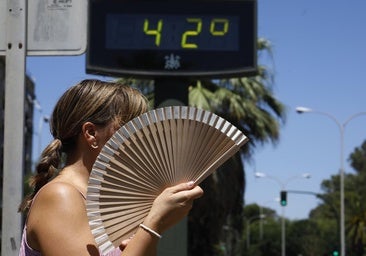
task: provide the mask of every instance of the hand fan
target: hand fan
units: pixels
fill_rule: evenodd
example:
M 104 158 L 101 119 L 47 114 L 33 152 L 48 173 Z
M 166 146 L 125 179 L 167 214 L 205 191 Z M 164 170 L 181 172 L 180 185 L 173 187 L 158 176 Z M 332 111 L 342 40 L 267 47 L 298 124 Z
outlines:
M 192 107 L 178 106 L 172 106 L 149 111 L 129 121 L 114 134 L 105 145 L 98 156 L 93 166 L 89 181 L 87 195 L 87 212 L 92 232 L 101 251 L 107 252 L 119 246 L 122 240 L 131 237 L 147 215 L 155 198 L 167 187 L 183 182 L 194 181 L 197 185 L 202 181 L 239 150 L 248 140 L 243 133 L 227 121 L 213 113 Z

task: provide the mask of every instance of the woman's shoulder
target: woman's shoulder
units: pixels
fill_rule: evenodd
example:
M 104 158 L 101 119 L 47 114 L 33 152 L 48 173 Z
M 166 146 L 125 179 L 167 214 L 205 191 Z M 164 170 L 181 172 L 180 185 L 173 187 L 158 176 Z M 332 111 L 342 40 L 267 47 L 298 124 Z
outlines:
M 79 191 L 71 184 L 66 182 L 55 182 L 51 181 L 51 182 L 42 187 L 33 200 L 31 206 L 26 224 L 27 226 L 27 238 L 30 246 L 36 250 L 49 241 L 56 240 L 61 237 L 64 232 L 76 233 L 75 228 L 79 228 L 84 224 L 86 219 L 85 202 Z
M 28 216 L 26 226 L 27 224 L 27 230 L 28 238 L 31 244 L 32 248 L 39 248 L 38 240 L 40 237 L 49 235 L 47 230 L 61 230 L 70 225 L 70 221 L 78 224 L 85 220 L 85 203 L 79 191 L 71 184 L 63 182 L 50 182 L 40 189 L 40 190 L 33 199 Z M 42 223 L 42 225 L 38 224 Z
M 37 194 L 33 201 L 37 202 L 39 200 L 49 200 L 51 201 L 56 200 L 57 203 L 60 200 L 68 200 L 66 201 L 78 199 L 80 200 L 81 196 L 79 195 L 82 193 L 71 184 L 66 182 L 61 182 L 57 181 L 53 182 L 51 180 L 51 182 L 47 184 L 42 188 L 40 190 Z M 77 195 L 79 196 L 74 196 Z
M 64 182 L 51 182 L 43 187 L 41 189 L 34 198 L 31 206 L 30 215 L 35 212 L 42 215 L 45 214 L 69 214 L 73 212 L 78 211 L 84 210 L 84 200 L 79 191 L 71 184 Z

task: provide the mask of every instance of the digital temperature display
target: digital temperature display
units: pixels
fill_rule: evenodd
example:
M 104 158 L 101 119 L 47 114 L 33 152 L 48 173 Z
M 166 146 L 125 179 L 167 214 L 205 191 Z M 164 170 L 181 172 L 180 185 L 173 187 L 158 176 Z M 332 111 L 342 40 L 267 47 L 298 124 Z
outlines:
M 162 0 L 158 1 L 150 0 L 89 0 L 88 41 L 86 69 L 87 73 L 115 76 L 123 76 L 148 78 L 167 77 L 198 77 L 215 78 L 254 75 L 257 70 L 257 54 L 256 50 L 257 36 L 256 18 L 257 4 L 256 0 Z
M 108 14 L 106 18 L 106 49 L 129 49 L 134 50 L 138 49 L 163 50 L 192 50 L 215 51 L 238 51 L 239 47 L 239 27 L 238 29 L 239 18 L 235 16 L 219 16 L 207 15 L 203 16 L 191 15 L 141 15 L 119 14 Z

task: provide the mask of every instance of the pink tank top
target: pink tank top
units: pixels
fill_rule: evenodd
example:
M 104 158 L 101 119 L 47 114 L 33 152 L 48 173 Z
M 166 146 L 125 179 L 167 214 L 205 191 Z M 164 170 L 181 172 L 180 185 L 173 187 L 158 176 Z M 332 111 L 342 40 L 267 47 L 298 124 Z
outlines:
M 40 252 L 33 249 L 28 245 L 27 241 L 26 230 L 26 225 L 23 230 L 23 234 L 22 237 L 20 250 L 19 252 L 19 256 L 42 256 Z M 102 254 L 105 256 L 119 256 L 121 255 L 121 251 L 119 248 L 115 248 L 114 250 L 106 254 Z
M 27 228 L 26 223 L 23 229 L 23 230 L 23 232 L 20 247 L 19 256 L 42 256 L 40 252 L 30 247 L 27 242 L 27 231 L 26 233 Z M 121 251 L 119 248 L 115 248 L 114 250 L 106 254 L 102 254 L 105 256 L 119 256 L 121 255 Z M 86 201 L 86 198 L 84 194 L 82 192 L 78 190 L 79 192 Z M 32 199 L 34 200 L 35 199 L 37 195 L 35 195 L 36 196 Z

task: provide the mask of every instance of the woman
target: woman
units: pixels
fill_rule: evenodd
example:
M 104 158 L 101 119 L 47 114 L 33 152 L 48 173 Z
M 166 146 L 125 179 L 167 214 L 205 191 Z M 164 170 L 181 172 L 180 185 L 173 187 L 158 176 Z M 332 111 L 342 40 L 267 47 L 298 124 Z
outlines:
M 135 117 L 147 111 L 146 99 L 135 89 L 118 83 L 104 82 L 97 80 L 84 80 L 66 91 L 57 103 L 50 120 L 50 127 L 54 140 L 46 147 L 36 168 L 37 174 L 30 180 L 35 191 L 22 203 L 21 210 L 28 210 L 27 220 L 24 228 L 20 255 L 40 255 L 67 256 L 100 255 L 89 226 L 86 209 L 86 195 L 89 176 L 95 161 L 103 146 L 114 133 L 124 124 Z M 157 245 L 161 234 L 186 216 L 191 208 L 194 199 L 199 198 L 203 193 L 202 189 L 189 182 L 167 188 L 156 198 L 149 213 L 130 241 L 121 241 L 121 247 L 106 255 L 156 255 Z M 55 173 L 60 167 L 62 155 L 65 163 L 60 172 Z

